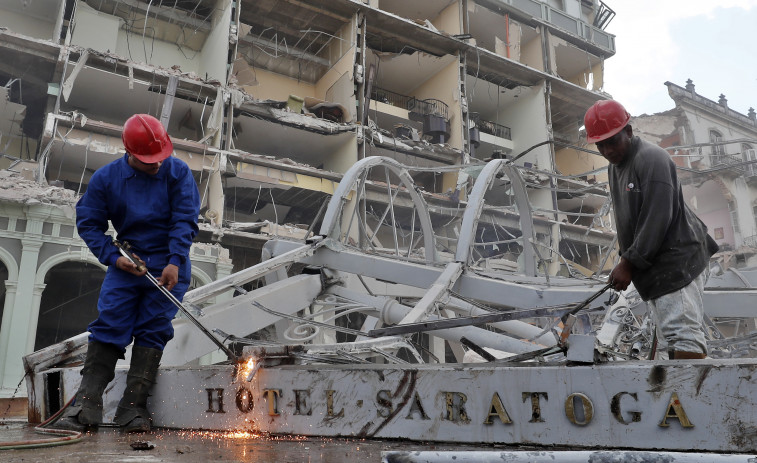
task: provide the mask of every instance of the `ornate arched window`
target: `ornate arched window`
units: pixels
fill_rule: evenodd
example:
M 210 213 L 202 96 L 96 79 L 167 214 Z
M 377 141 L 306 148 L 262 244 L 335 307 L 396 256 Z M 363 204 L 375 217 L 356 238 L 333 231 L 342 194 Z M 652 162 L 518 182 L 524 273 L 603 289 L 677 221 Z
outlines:
M 45 288 L 42 293 L 35 342 L 35 351 L 59 342 L 86 331 L 88 324 L 98 317 L 97 302 L 101 286 L 105 276 L 104 270 L 93 264 L 76 261 L 66 261 L 51 268 L 45 276 Z

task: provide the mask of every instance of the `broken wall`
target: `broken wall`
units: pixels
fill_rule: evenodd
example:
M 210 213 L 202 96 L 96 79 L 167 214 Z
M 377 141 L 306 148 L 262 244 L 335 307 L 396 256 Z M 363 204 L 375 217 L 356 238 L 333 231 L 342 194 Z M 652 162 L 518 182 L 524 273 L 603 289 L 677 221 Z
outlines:
M 513 154 L 516 155 L 528 149 L 532 146 L 550 139 L 551 135 L 545 122 L 546 118 L 545 92 L 544 84 L 528 88 L 519 86 L 517 90 L 519 97 L 499 115 L 502 123 L 512 129 L 514 147 Z M 551 170 L 551 153 L 548 144 L 534 149 L 520 159 L 520 163 L 531 163 L 534 167 L 544 170 Z M 551 198 L 548 203 L 551 205 Z
M 316 94 L 315 85 L 293 78 L 258 68 L 256 68 L 254 73 L 258 84 L 253 87 L 252 96 L 259 99 L 268 99 L 282 101 L 286 101 L 290 95 L 295 95 L 302 98 Z
M 354 163 L 358 161 L 358 153 L 357 134 L 353 133 L 349 138 L 336 149 L 334 149 L 323 158 L 323 169 L 335 172 L 346 172 Z
M 601 60 L 596 56 L 584 50 L 582 50 L 565 40 L 552 34 L 548 34 L 550 68 L 552 72 L 569 82 L 586 89 L 597 90 L 603 86 L 603 68 Z
M 461 118 L 462 110 L 460 100 L 459 66 L 456 57 L 448 56 L 441 59 L 451 59 L 451 62 L 413 90 L 411 94 L 420 100 L 429 99 L 436 99 L 446 103 L 449 107 L 448 116 L 450 119 L 450 135 L 449 140 L 445 142 L 452 147 L 458 149 L 462 149 L 463 145 L 462 133 L 463 125 Z
M 183 48 L 177 44 L 163 41 L 148 37 L 142 38 L 138 31 L 128 32 L 119 28 L 118 35 L 118 42 L 116 48 L 116 53 L 132 61 L 141 62 L 152 65 L 170 65 L 177 66 L 184 72 L 193 72 L 202 76 L 198 58 L 199 51 L 188 48 Z
M 45 40 L 55 40 L 55 23 L 42 18 L 32 17 L 22 12 L 17 12 L 0 6 L 0 27 L 7 28 L 13 32 Z M 54 8 L 56 12 L 60 7 L 60 1 L 46 0 L 50 9 Z
M 118 47 L 119 33 L 121 19 L 112 15 L 98 11 L 82 1 L 77 1 L 75 16 L 73 23 L 72 32 L 70 43 L 76 45 L 105 53 L 111 52 L 115 53 Z
M 590 71 L 593 77 L 593 84 L 590 90 L 597 92 L 601 92 L 604 87 L 604 64 L 602 60 L 601 62 L 591 67 Z
M 10 101 L 9 89 L 5 87 L 0 87 L 0 153 L 19 158 L 23 157 L 28 158 L 30 153 L 32 156 L 36 151 L 37 141 L 28 139 L 22 132 L 22 126 L 26 112 L 26 106 Z M 29 153 L 26 152 L 25 142 L 31 143 L 33 150 Z M 3 163 L 7 163 L 11 161 L 9 160 L 2 158 Z
M 230 44 L 231 6 L 231 0 L 217 0 L 215 9 L 210 21 L 211 30 L 206 39 L 201 52 L 200 61 L 197 74 L 201 77 L 206 77 L 211 80 L 216 80 L 221 83 L 227 82 L 226 70 Z
M 229 0 L 219 0 L 211 16 L 206 22 L 207 28 L 188 22 L 184 25 L 179 18 L 175 23 L 158 18 L 156 13 L 151 13 L 148 5 L 144 12 L 139 8 L 124 4 L 122 8 L 129 8 L 127 12 L 118 10 L 118 15 L 112 15 L 92 7 L 80 0 L 77 2 L 71 43 L 106 53 L 115 53 L 132 61 L 164 66 L 177 66 L 184 72 L 191 72 L 203 77 L 225 82 L 226 60 L 229 44 L 229 26 L 231 18 L 231 8 Z M 126 15 L 127 19 L 119 15 Z
M 541 27 L 536 28 L 537 35 L 533 38 L 524 41 L 523 29 L 521 29 L 521 34 L 519 40 L 517 40 L 520 44 L 520 62 L 539 71 L 544 71 L 544 63 L 543 50 L 541 38 L 543 31 Z M 513 41 L 513 32 L 511 29 L 511 41 Z M 528 27 L 524 25 L 523 27 Z
M 316 84 L 314 97 L 329 102 L 340 104 L 349 114 L 342 118 L 342 122 L 354 121 L 356 117 L 356 104 L 354 78 L 354 74 L 356 46 L 353 41 L 357 31 L 356 18 L 354 17 L 349 23 L 345 24 L 330 42 L 328 47 L 330 56 L 339 56 L 339 58 Z
M 595 170 L 603 167 L 607 167 L 608 163 L 602 156 L 589 153 L 569 148 L 555 149 L 555 157 L 557 170 L 565 175 L 576 175 Z M 592 179 L 599 183 L 608 181 L 607 172 L 604 172 L 592 175 L 587 178 Z M 593 145 L 589 145 L 589 149 L 595 149 Z
M 453 1 L 447 7 L 442 10 L 436 18 L 427 18 L 436 29 L 443 31 L 451 35 L 456 35 L 464 33 L 461 29 L 460 9 L 457 1 Z

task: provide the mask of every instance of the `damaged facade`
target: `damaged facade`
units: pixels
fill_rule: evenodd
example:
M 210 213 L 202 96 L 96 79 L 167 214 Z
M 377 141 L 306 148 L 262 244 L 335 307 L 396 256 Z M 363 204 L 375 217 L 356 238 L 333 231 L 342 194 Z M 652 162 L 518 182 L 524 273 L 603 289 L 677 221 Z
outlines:
M 490 159 L 514 159 L 522 184 L 494 176 L 477 224 L 471 264 L 486 270 L 511 270 L 534 275 L 591 276 L 611 264 L 614 234 L 609 220 L 604 159 L 579 146 L 583 113 L 595 101 L 609 96 L 602 92 L 603 61 L 614 54 L 614 37 L 602 30 L 614 13 L 598 0 L 366 0 L 252 0 L 248 1 L 210 0 L 176 1 L 107 0 L 35 2 L 0 0 L 0 167 L 9 171 L 0 180 L 0 263 L 6 279 L 0 331 L 0 398 L 14 395 L 23 376 L 22 356 L 85 330 L 93 315 L 103 269 L 76 234 L 72 207 L 95 170 L 122 155 L 121 125 L 133 113 L 149 113 L 162 120 L 174 142 L 176 154 L 192 168 L 202 199 L 200 234 L 192 253 L 194 288 L 260 262 L 264 243 L 273 236 L 301 240 L 312 234 L 344 173 L 356 163 L 377 155 L 389 160 L 367 167 L 359 183 L 355 223 L 344 221 L 345 245 L 432 263 L 428 244 L 415 239 L 417 192 L 427 206 L 438 252 L 454 256 L 462 216 L 472 183 Z M 521 227 L 519 214 L 534 215 L 531 237 Z M 517 187 L 525 184 L 529 203 L 516 205 Z M 440 359 L 455 346 L 428 345 Z M 232 295 L 217 294 L 214 303 Z
M 728 107 L 727 99 L 721 94 L 716 102 L 696 93 L 693 81 L 689 79 L 684 87 L 670 82 L 665 83 L 675 104 L 675 108 L 662 113 L 632 118 L 633 129 L 642 137 L 667 149 L 677 164 L 685 198 L 687 202 L 708 227 L 710 234 L 720 246 L 722 267 L 753 267 L 757 262 L 753 259 L 757 246 L 757 116 L 752 108 L 744 115 Z

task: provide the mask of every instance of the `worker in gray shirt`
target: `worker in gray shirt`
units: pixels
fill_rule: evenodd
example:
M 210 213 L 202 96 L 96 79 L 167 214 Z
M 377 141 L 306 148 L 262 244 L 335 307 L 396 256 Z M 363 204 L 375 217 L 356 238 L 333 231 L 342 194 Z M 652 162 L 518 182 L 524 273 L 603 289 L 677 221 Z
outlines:
M 600 153 L 610 164 L 608 172 L 611 196 L 614 208 L 621 259 L 610 273 L 609 280 L 615 290 L 622 291 L 632 282 L 641 297 L 651 305 L 656 322 L 658 335 L 667 341 L 670 359 L 701 359 L 707 356 L 702 296 L 705 282 L 709 273 L 709 259 L 718 249 L 718 245 L 707 233 L 707 227 L 685 203 L 674 163 L 665 150 L 634 135 L 629 121 L 631 116 L 620 103 L 612 100 L 597 101 L 587 112 L 584 119 L 588 143 L 595 143 Z

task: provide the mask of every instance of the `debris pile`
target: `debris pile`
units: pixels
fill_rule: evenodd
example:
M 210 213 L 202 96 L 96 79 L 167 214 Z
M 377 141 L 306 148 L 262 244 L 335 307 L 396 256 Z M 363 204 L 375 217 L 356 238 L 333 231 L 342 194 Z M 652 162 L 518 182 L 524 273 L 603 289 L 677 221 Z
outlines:
M 0 198 L 4 201 L 32 205 L 41 203 L 46 204 L 52 204 L 64 206 L 74 206 L 77 200 L 76 192 L 60 187 L 43 184 L 33 180 L 29 180 L 19 173 L 5 170 L 0 172 Z

